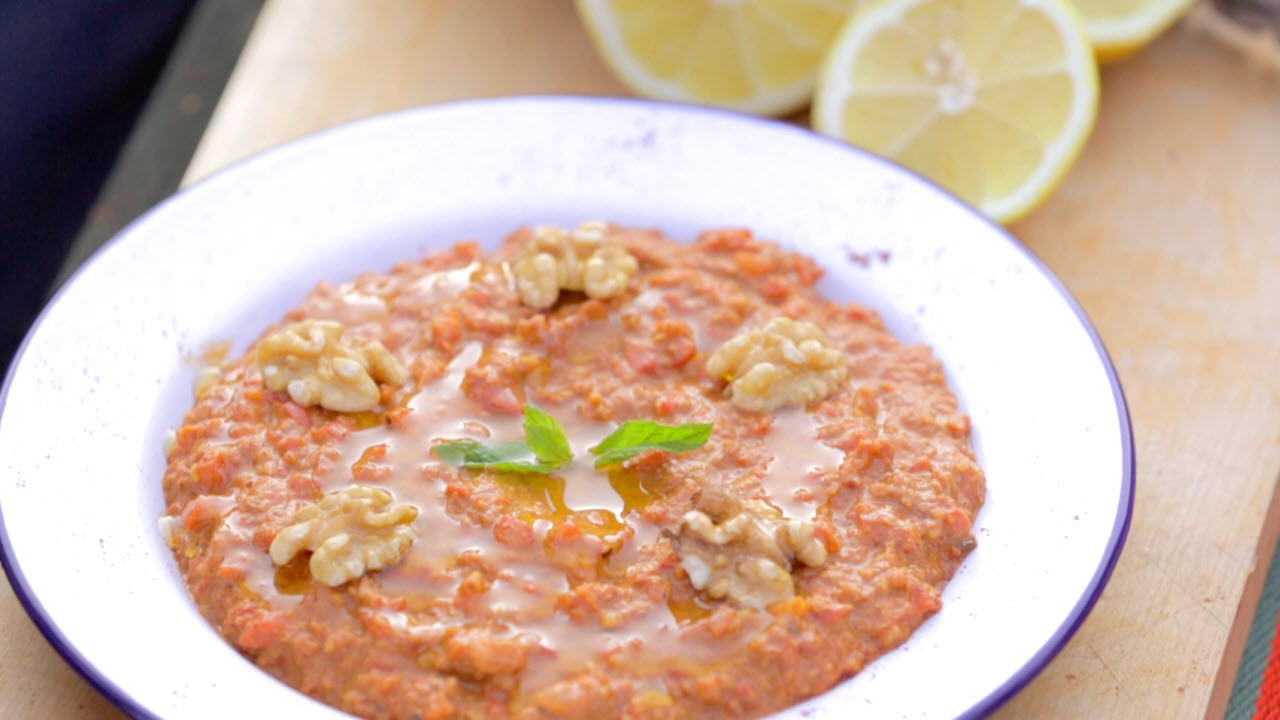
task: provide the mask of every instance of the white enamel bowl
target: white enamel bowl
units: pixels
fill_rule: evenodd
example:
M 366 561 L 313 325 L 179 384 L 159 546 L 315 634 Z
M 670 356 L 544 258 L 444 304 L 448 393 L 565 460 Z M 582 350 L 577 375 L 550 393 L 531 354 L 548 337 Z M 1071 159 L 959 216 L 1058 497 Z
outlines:
M 660 228 L 678 239 L 692 239 L 699 229 L 734 224 L 812 254 L 829 270 L 822 287 L 830 295 L 873 305 L 899 337 L 932 345 L 971 419 L 990 493 L 977 522 L 978 545 L 944 593 L 944 607 L 903 646 L 826 694 L 782 715 L 797 718 L 948 718 L 982 716 L 1027 682 L 1064 644 L 1095 602 L 1124 542 L 1133 496 L 1133 450 L 1128 414 L 1113 367 L 1082 311 L 1052 274 L 1013 238 L 939 188 L 878 158 L 795 127 L 711 110 L 632 101 L 577 98 L 514 98 L 437 106 L 373 119 L 310 137 L 244 162 L 170 199 L 125 230 L 93 257 L 47 307 L 10 371 L 0 402 L 0 552 L 16 592 L 55 648 L 125 711 L 144 718 L 339 717 L 338 713 L 275 682 L 222 642 L 195 611 L 155 526 L 162 504 L 163 437 L 190 405 L 195 356 L 211 342 L 231 338 L 237 351 L 323 279 L 339 281 L 463 238 L 493 245 L 521 223 L 573 224 L 591 217 Z

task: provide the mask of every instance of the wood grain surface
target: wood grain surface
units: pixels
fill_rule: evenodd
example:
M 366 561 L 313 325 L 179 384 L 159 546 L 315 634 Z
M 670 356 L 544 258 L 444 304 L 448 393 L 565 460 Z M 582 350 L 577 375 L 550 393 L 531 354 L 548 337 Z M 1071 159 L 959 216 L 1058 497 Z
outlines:
M 1280 75 L 1255 67 L 1185 23 L 1136 56 L 1104 70 L 1099 121 L 1078 165 L 1048 203 L 1011 230 L 1048 265 L 1084 307 L 1112 356 L 1132 410 L 1138 469 L 1136 507 L 1128 543 L 1102 598 L 1073 639 L 1038 677 L 994 715 L 998 718 L 1189 718 L 1220 715 L 1239 650 L 1256 598 L 1258 564 L 1264 567 L 1275 547 L 1258 544 L 1269 519 L 1280 462 L 1280 87 Z M 252 154 L 309 133 L 369 115 L 455 99 L 536 93 L 625 94 L 593 53 L 568 0 L 343 1 L 269 0 L 186 177 L 188 183 Z M 5 587 L 0 590 L 0 718 L 107 718 L 120 716 L 48 648 Z
M 1061 277 L 1092 319 L 1116 364 L 1132 412 L 1138 471 L 1134 520 L 1128 542 L 1101 600 L 1067 649 L 1022 693 L 1007 705 L 1000 717 L 1184 718 L 1204 716 L 1230 634 L 1246 634 L 1253 608 L 1239 612 L 1246 581 L 1262 553 L 1264 570 L 1275 547 L 1258 547 L 1280 467 L 1280 205 L 1280 77 L 1249 65 L 1185 26 L 1139 55 L 1105 71 L 1099 123 L 1077 168 L 1049 203 L 1012 230 Z

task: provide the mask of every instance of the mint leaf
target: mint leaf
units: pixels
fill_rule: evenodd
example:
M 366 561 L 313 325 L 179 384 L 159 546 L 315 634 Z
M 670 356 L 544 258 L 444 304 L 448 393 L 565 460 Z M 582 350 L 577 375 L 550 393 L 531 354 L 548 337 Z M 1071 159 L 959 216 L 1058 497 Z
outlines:
M 707 442 L 713 430 L 713 423 L 689 423 L 677 426 L 667 425 L 648 420 L 629 420 L 598 444 L 590 449 L 591 454 L 598 455 L 595 464 L 597 468 L 622 462 L 646 450 L 659 449 L 674 453 L 685 452 L 699 448 Z
M 525 440 L 482 442 L 470 439 L 438 443 L 431 449 L 439 458 L 455 466 L 499 471 L 550 474 L 571 461 L 574 454 L 563 426 L 549 413 L 530 405 L 525 405 Z M 676 426 L 666 425 L 651 420 L 629 420 L 589 451 L 596 456 L 595 467 L 599 468 L 622 462 L 646 450 L 658 449 L 674 453 L 685 452 L 702 447 L 710 437 L 714 425 L 693 423 Z
M 548 474 L 560 466 L 542 461 L 524 441 L 503 441 L 484 444 L 474 440 L 460 440 L 440 443 L 432 447 L 432 451 L 443 460 L 454 466 L 510 472 L 528 472 Z
M 438 444 L 432 448 L 434 453 L 443 460 L 455 466 L 509 472 L 525 472 L 549 474 L 569 462 L 573 456 L 566 433 L 558 421 L 548 413 L 528 404 L 525 408 L 525 440 L 485 442 L 473 440 L 452 441 Z
M 548 413 L 531 405 L 526 405 L 524 426 L 527 445 L 540 462 L 559 467 L 570 461 L 573 455 L 565 430 L 557 420 Z

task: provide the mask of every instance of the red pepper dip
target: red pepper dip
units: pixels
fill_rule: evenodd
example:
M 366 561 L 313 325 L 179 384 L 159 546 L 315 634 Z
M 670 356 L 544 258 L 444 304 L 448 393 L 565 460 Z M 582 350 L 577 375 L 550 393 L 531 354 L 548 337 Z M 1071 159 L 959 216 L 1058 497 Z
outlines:
M 827 300 L 814 289 L 823 272 L 812 260 L 740 229 L 706 231 L 688 245 L 654 232 L 587 222 L 575 230 L 519 228 L 492 254 L 469 241 L 343 284 L 321 283 L 243 356 L 209 377 L 170 443 L 162 527 L 200 613 L 245 656 L 290 687 L 365 718 L 757 718 L 822 693 L 897 646 L 941 606 L 940 591 L 975 545 L 971 526 L 985 496 L 984 478 L 970 441 L 970 427 L 929 348 L 896 341 L 872 309 Z M 561 423 L 574 459 L 549 472 L 457 467 L 432 449 L 462 439 L 486 445 L 523 440 L 525 407 L 541 408 Z M 706 444 L 682 453 L 653 448 L 599 469 L 590 449 L 628 420 L 712 424 Z

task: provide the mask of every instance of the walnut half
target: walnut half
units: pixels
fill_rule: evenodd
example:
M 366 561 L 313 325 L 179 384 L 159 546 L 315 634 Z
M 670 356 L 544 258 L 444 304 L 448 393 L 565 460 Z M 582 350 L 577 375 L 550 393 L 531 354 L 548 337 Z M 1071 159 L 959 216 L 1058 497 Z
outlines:
M 616 296 L 626 290 L 631 276 L 638 270 L 638 262 L 621 243 L 609 237 L 606 224 L 599 221 L 587 221 L 571 232 L 552 226 L 540 226 L 535 228 L 531 242 L 513 268 L 521 301 L 527 306 L 539 309 L 551 307 L 557 300 L 561 290 L 581 291 L 591 298 L 603 299 Z
M 372 571 L 397 563 L 416 537 L 411 524 L 418 514 L 417 507 L 406 503 L 394 503 L 392 495 L 383 489 L 357 485 L 324 496 L 318 501 L 300 508 L 293 517 L 293 523 L 276 535 L 268 550 L 275 565 L 284 565 L 303 549 L 313 551 L 309 563 L 312 577 L 329 586 L 334 587 Z
M 827 345 L 825 336 L 817 326 L 806 321 L 797 321 L 786 318 L 775 318 L 761 329 L 749 331 L 736 336 L 719 348 L 708 360 L 706 368 L 709 375 L 730 381 L 727 390 L 733 403 L 742 409 L 755 412 L 768 412 L 785 405 L 803 406 L 824 398 L 836 390 L 847 376 L 848 370 L 844 357 L 838 350 Z
M 759 609 L 794 596 L 795 590 L 791 572 L 796 563 L 814 567 L 824 564 L 827 556 L 826 548 L 816 536 L 811 522 L 784 517 L 773 508 L 760 502 L 741 499 L 723 492 L 703 491 L 695 500 L 695 509 L 684 514 L 676 539 L 677 550 L 692 585 L 714 599 L 730 599 L 744 606 Z
M 288 325 L 267 336 L 257 347 L 256 357 L 268 389 L 286 393 L 300 405 L 316 405 L 339 412 L 360 412 L 375 409 L 382 398 L 377 382 L 398 386 L 408 382 L 408 371 L 379 341 L 347 345 L 340 342 L 345 328 L 337 322 L 321 320 L 307 320 Z

